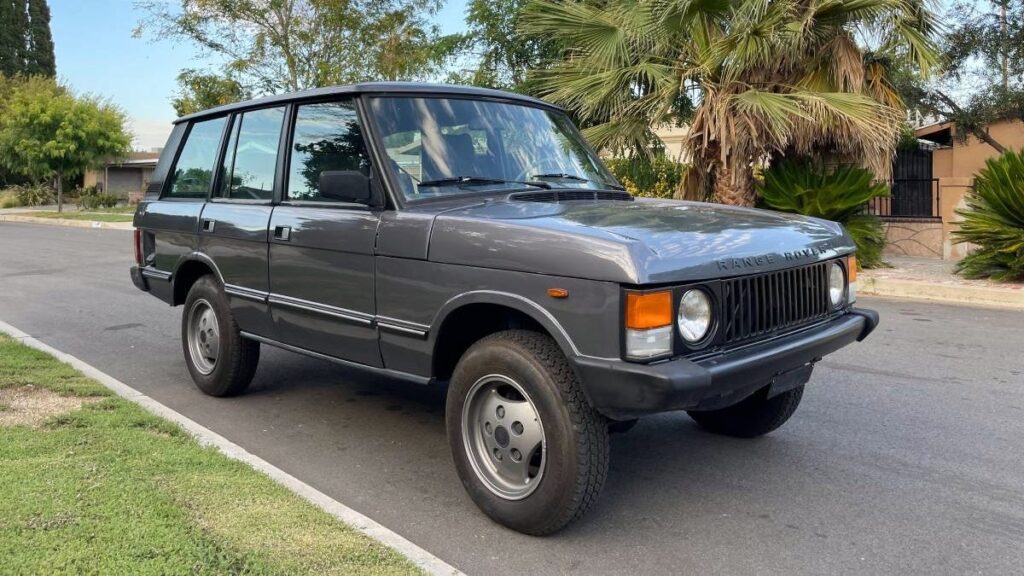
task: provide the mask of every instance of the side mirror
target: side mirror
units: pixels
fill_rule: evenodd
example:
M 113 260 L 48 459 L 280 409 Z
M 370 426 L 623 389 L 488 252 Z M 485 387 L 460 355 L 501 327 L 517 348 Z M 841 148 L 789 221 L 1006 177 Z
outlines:
M 319 194 L 321 198 L 329 200 L 370 205 L 372 201 L 372 192 L 369 178 L 361 172 L 348 170 L 346 171 L 322 171 L 319 176 Z

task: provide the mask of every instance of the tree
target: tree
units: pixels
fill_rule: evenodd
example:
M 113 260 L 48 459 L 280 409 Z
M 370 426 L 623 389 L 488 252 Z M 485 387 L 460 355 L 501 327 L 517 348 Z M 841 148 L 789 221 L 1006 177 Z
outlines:
M 956 122 L 958 138 L 965 139 L 971 134 L 1001 153 L 1008 149 L 990 136 L 987 126 L 998 119 L 1024 119 L 1024 0 L 995 0 L 982 2 L 959 2 L 953 5 L 947 19 L 952 25 L 942 44 L 946 72 L 937 82 L 929 83 L 922 80 L 908 82 L 902 88 L 908 104 L 922 109 L 946 121 Z
M 172 105 L 178 115 L 182 116 L 203 110 L 252 98 L 251 93 L 234 79 L 190 69 L 185 69 L 178 76 L 179 92 L 177 97 L 172 100 Z
M 80 174 L 89 168 L 100 166 L 107 159 L 125 156 L 130 150 L 131 137 L 125 129 L 125 116 L 119 109 L 104 101 L 88 96 L 77 97 L 52 80 L 35 77 L 13 88 L 0 118 L 0 164 L 12 171 L 37 180 L 53 179 L 58 199 L 58 212 L 63 210 L 63 179 Z
M 936 19 L 919 0 L 860 0 L 856 2 L 813 2 L 797 0 L 758 0 L 693 2 L 686 0 L 610 0 L 597 6 L 541 0 L 532 0 L 524 12 L 523 31 L 549 37 L 571 48 L 560 62 L 537 76 L 543 94 L 596 124 L 585 131 L 596 146 L 642 153 L 652 150 L 654 126 L 686 119 L 691 127 L 687 147 L 694 163 L 687 180 L 693 195 L 731 204 L 754 204 L 753 166 L 776 155 L 825 153 L 856 160 L 882 179 L 888 174 L 901 124 L 902 106 L 881 65 L 858 44 L 857 37 L 872 37 L 880 54 L 902 54 L 927 74 L 938 63 L 932 40 Z
M 50 27 L 50 11 L 46 0 L 28 0 L 27 10 L 29 19 L 29 27 L 27 33 L 28 46 L 25 73 L 29 75 L 42 75 L 48 77 L 56 77 L 56 67 L 53 42 Z
M 49 25 L 50 19 L 49 9 L 45 0 L 0 0 L 0 50 L 0 74 L 7 76 L 26 75 L 41 75 L 52 77 L 56 75 L 54 51 Z
M 442 56 L 434 47 L 443 39 L 427 19 L 437 8 L 437 0 L 179 0 L 176 9 L 163 0 L 148 0 L 138 4 L 149 16 L 135 32 L 140 35 L 148 28 L 160 36 L 193 42 L 207 52 L 226 60 L 225 73 L 257 92 L 272 93 L 381 78 L 413 78 L 428 75 Z
M 469 31 L 460 38 L 462 43 L 460 47 L 474 57 L 477 65 L 463 80 L 475 85 L 526 92 L 530 91 L 527 81 L 527 71 L 545 68 L 561 57 L 561 51 L 556 43 L 545 37 L 526 35 L 518 32 L 520 16 L 528 0 L 508 0 L 501 2 L 485 0 L 471 0 L 467 7 L 466 20 Z

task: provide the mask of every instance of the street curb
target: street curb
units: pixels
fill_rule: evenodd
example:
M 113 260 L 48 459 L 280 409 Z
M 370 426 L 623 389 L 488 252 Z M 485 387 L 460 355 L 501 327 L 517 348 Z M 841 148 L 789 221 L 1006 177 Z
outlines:
M 988 286 L 953 285 L 914 280 L 870 277 L 862 274 L 858 281 L 858 293 L 863 295 L 888 297 L 942 303 L 1003 308 L 1007 309 L 1024 310 L 1024 289 L 1008 287 Z
M 0 214 L 0 222 L 17 222 L 41 224 L 81 228 L 128 230 L 133 230 L 134 226 L 131 222 L 108 222 L 54 218 L 42 218 L 27 216 L 16 214 Z
M 188 432 L 202 445 L 215 447 L 226 456 L 245 463 L 256 470 L 264 473 L 272 479 L 329 514 L 366 535 L 398 551 L 420 568 L 432 575 L 465 576 L 462 572 L 398 534 L 364 515 L 346 506 L 209 429 L 77 358 L 56 349 L 48 345 L 7 323 L 0 321 L 0 331 L 30 347 L 45 352 L 70 365 L 103 385 L 119 396 L 140 406 L 151 413 L 176 423 Z

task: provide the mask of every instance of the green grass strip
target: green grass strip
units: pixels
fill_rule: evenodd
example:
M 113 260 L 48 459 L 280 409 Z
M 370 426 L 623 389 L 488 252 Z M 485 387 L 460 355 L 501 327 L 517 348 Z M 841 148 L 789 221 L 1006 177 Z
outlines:
M 177 426 L 115 396 L 66 364 L 0 334 L 0 388 L 29 386 L 51 390 L 63 395 L 104 397 L 70 413 L 51 417 L 42 427 L 0 426 L 0 570 L 7 573 L 208 574 L 416 574 L 420 571 L 401 555 L 340 522 L 249 467 L 197 443 Z

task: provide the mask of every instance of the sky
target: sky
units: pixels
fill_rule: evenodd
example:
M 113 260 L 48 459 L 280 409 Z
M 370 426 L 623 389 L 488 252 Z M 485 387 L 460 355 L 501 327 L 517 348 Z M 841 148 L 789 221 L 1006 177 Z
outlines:
M 154 40 L 149 36 L 139 39 L 133 38 L 131 34 L 144 14 L 135 8 L 132 0 L 49 0 L 51 11 L 51 27 L 59 78 L 79 93 L 88 93 L 107 98 L 122 108 L 129 118 L 137 150 L 149 150 L 163 145 L 176 115 L 170 103 L 177 87 L 176 77 L 183 68 L 208 68 L 214 61 L 200 59 L 194 47 L 187 43 Z M 465 0 L 449 0 L 434 18 L 444 33 L 460 32 L 464 27 Z

